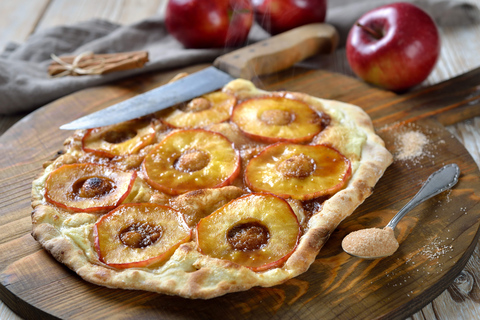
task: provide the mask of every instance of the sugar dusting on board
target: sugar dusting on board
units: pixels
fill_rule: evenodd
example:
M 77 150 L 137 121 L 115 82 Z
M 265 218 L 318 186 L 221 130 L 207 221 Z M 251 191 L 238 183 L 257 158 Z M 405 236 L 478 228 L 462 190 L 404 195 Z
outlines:
M 415 158 L 422 157 L 424 153 L 425 146 L 429 143 L 429 141 L 425 134 L 419 131 L 407 131 L 402 133 L 398 136 L 397 140 L 399 151 L 396 155 L 397 160 L 411 160 Z
M 431 261 L 435 259 L 439 259 L 440 258 L 446 254 L 453 251 L 453 246 L 445 243 L 449 240 L 448 238 L 444 240 L 438 237 L 433 238 L 429 243 L 422 247 L 420 252 L 419 253 Z
M 398 123 L 379 130 L 387 130 L 391 133 L 389 135 L 391 140 L 386 142 L 393 155 L 396 162 L 401 162 L 408 168 L 412 168 L 412 166 L 422 167 L 432 165 L 436 165 L 435 156 L 439 148 L 446 143 L 443 139 L 438 140 L 435 138 L 439 132 L 434 128 L 425 128 L 413 123 L 402 124 Z
M 404 261 L 406 269 L 410 271 L 406 273 L 396 270 L 392 270 L 386 273 L 386 277 L 392 280 L 386 285 L 393 287 L 399 287 L 413 284 L 416 286 L 425 282 L 427 278 L 421 276 L 418 279 L 418 275 L 422 275 L 426 276 L 433 275 L 438 275 L 443 273 L 444 269 L 446 261 L 443 261 L 446 257 L 455 261 L 457 257 L 454 258 L 454 249 L 452 244 L 450 243 L 455 239 L 447 237 L 443 238 L 437 236 L 428 240 L 426 244 L 418 249 L 402 258 L 397 259 Z M 446 235 L 450 232 L 450 229 L 445 229 Z M 406 295 L 409 296 L 414 293 L 413 291 Z

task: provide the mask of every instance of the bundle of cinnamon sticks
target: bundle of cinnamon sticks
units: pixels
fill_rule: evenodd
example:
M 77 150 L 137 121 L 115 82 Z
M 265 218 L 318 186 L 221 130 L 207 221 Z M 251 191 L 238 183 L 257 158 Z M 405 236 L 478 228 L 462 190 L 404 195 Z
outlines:
M 95 54 L 91 52 L 87 52 L 80 55 L 72 56 L 64 56 L 58 57 L 51 55 L 54 60 L 49 66 L 48 71 L 49 75 L 54 77 L 65 76 L 97 75 L 143 67 L 146 62 L 148 62 L 148 52 L 144 51 L 136 51 L 132 52 L 128 52 L 105 54 Z

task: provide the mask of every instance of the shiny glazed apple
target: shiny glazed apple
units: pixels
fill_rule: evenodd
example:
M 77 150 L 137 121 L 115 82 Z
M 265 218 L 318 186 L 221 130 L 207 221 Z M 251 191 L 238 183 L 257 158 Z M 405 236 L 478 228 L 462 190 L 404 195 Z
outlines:
M 136 176 L 136 172 L 125 172 L 103 165 L 87 163 L 79 164 L 64 165 L 52 172 L 48 177 L 45 184 L 45 197 L 47 201 L 67 210 L 78 212 L 93 212 L 111 210 L 120 204 L 128 195 L 134 183 Z
M 258 141 L 271 143 L 280 141 L 299 142 L 305 142 L 310 140 L 322 130 L 321 119 L 318 114 L 305 103 L 301 101 L 282 97 L 265 97 L 263 98 L 256 98 L 247 100 L 235 107 L 232 113 L 232 120 L 240 129 L 244 134 L 253 139 Z
M 176 195 L 199 189 L 219 187 L 227 185 L 238 175 L 240 168 L 240 158 L 237 151 L 233 147 L 231 142 L 221 134 L 199 129 L 174 131 L 166 137 L 144 158 L 143 169 L 147 176 L 147 181 L 155 188 L 171 195 Z
M 137 153 L 143 147 L 153 142 L 155 135 L 155 130 L 152 123 L 149 121 L 136 119 L 122 123 L 88 130 L 82 140 L 82 147 L 84 151 L 94 153 L 101 156 L 112 157 Z
M 235 199 L 203 219 L 197 225 L 197 242 L 199 249 L 202 253 L 213 257 L 230 261 L 249 268 L 255 271 L 262 271 L 282 265 L 295 250 L 300 234 L 300 228 L 296 215 L 286 201 L 276 196 L 269 194 L 251 194 Z
M 285 198 L 291 198 L 301 200 L 307 200 L 322 196 L 328 196 L 342 189 L 347 182 L 351 174 L 351 168 L 350 161 L 333 148 L 322 145 L 304 145 L 285 143 L 278 143 L 268 147 L 250 161 L 246 168 L 245 177 L 246 183 L 251 190 L 258 192 L 270 192 Z
M 179 245 L 190 240 L 191 232 L 180 213 L 170 207 L 146 203 L 130 204 L 120 206 L 102 217 L 94 226 L 95 247 L 100 261 L 116 268 L 144 267 L 160 263 L 168 259 Z
M 222 92 L 213 92 L 194 99 L 185 104 L 174 109 L 163 118 L 164 122 L 171 126 L 179 128 L 192 128 L 203 127 L 208 125 L 222 122 L 228 120 L 230 117 L 230 112 L 236 102 L 235 96 Z

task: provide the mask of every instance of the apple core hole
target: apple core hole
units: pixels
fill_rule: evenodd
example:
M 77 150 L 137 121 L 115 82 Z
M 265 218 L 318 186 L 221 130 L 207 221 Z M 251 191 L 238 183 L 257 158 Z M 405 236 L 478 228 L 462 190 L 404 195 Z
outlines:
M 277 125 L 281 126 L 283 125 L 287 125 L 294 121 L 295 117 L 294 113 L 285 110 L 275 109 L 268 109 L 270 110 L 266 110 L 260 114 L 260 120 L 266 124 L 269 125 Z
M 268 243 L 270 236 L 269 230 L 264 224 L 259 221 L 253 221 L 251 222 L 241 223 L 234 226 L 227 231 L 227 240 L 233 249 L 245 252 L 249 252 L 261 249 Z
M 284 160 L 278 165 L 277 170 L 284 176 L 288 178 L 305 178 L 311 175 L 315 170 L 315 161 L 311 158 L 307 156 L 302 153 L 302 154 L 295 155 Z
M 132 224 L 125 229 L 120 232 L 119 237 L 121 242 L 125 245 L 132 248 L 140 248 L 142 249 L 154 244 L 156 242 L 162 237 L 163 233 L 163 229 L 158 225 L 153 225 L 149 223 L 145 222 L 137 222 Z
M 115 130 L 107 131 L 103 136 L 103 140 L 109 143 L 114 144 L 119 144 L 123 142 L 127 141 L 133 138 L 138 134 L 135 130 L 129 130 L 125 129 L 127 130 Z
M 73 184 L 72 191 L 73 195 L 83 198 L 98 198 L 107 195 L 115 189 L 115 184 L 112 180 L 101 177 L 85 177 L 78 180 Z
M 207 166 L 210 161 L 210 155 L 206 152 L 202 150 L 191 149 L 182 153 L 176 160 L 174 164 L 175 169 L 184 172 L 193 172 L 198 171 L 202 169 Z
M 188 112 L 199 112 L 210 108 L 212 104 L 211 103 L 210 101 L 205 98 L 201 97 L 194 99 L 183 105 L 183 111 Z

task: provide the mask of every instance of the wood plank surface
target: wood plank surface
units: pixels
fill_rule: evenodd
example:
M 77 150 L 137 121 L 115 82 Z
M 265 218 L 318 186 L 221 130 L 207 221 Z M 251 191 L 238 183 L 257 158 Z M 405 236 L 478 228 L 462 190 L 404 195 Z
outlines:
M 0 20 L 0 53 L 8 43 L 12 41 L 18 43 L 23 43 L 35 30 L 44 13 L 50 2 L 49 0 L 39 0 L 35 1 L 27 0 L 1 0 L 0 3 L 1 10 L 3 13 Z
M 6 44 L 11 41 L 22 43 L 32 34 L 41 30 L 55 26 L 62 25 L 68 25 L 96 18 L 110 21 L 115 23 L 124 24 L 131 24 L 152 16 L 163 15 L 166 3 L 166 0 L 105 0 L 101 1 L 95 0 L 80 0 L 73 2 L 69 0 L 0 0 L 0 6 L 4 14 L 0 14 L 0 51 L 2 51 Z
M 37 31 L 54 26 L 61 25 L 67 25 L 95 18 L 102 19 L 122 24 L 131 24 L 140 21 L 141 19 L 163 13 L 166 2 L 163 0 L 126 0 L 122 1 L 112 0 L 78 0 L 73 6 L 71 1 L 67 0 L 60 1 L 56 0 L 51 2 L 38 24 Z
M 355 79 L 327 72 L 296 68 L 268 77 L 254 80 L 258 86 L 270 89 L 286 88 L 318 96 L 359 103 L 373 116 L 380 134 L 385 140 L 388 148 L 395 154 L 398 134 L 404 130 L 419 130 L 425 133 L 431 142 L 427 156 L 412 162 L 395 161 L 378 184 L 373 195 L 349 218 L 335 232 L 308 272 L 282 285 L 271 288 L 259 288 L 206 301 L 193 301 L 151 293 L 108 289 L 89 284 L 52 259 L 30 236 L 30 205 L 29 200 L 31 180 L 41 171 L 41 164 L 55 155 L 64 140 L 70 133 L 56 129 L 61 124 L 158 85 L 173 76 L 177 71 L 124 81 L 119 84 L 88 89 L 63 98 L 31 114 L 15 125 L 0 138 L 0 149 L 9 155 L 1 160 L 0 230 L 5 236 L 0 245 L 0 274 L 2 299 L 24 318 L 48 318 L 83 319 L 87 314 L 90 319 L 102 318 L 131 319 L 139 317 L 150 319 L 161 317 L 168 319 L 187 319 L 192 317 L 208 319 L 224 316 L 228 318 L 254 318 L 259 319 L 292 317 L 303 318 L 341 319 L 381 317 L 388 319 L 402 319 L 427 304 L 450 285 L 466 264 L 477 242 L 480 213 L 478 198 L 478 168 L 466 149 L 435 119 L 418 117 L 411 119 L 406 111 L 420 93 L 410 99 L 371 87 Z M 349 232 L 360 228 L 384 225 L 414 194 L 428 175 L 444 164 L 451 163 L 453 158 L 463 172 L 459 183 L 456 188 L 431 200 L 415 209 L 398 227 L 401 249 L 396 255 L 382 260 L 367 261 L 350 257 L 341 250 L 340 241 Z M 203 66 L 188 69 L 192 71 Z

